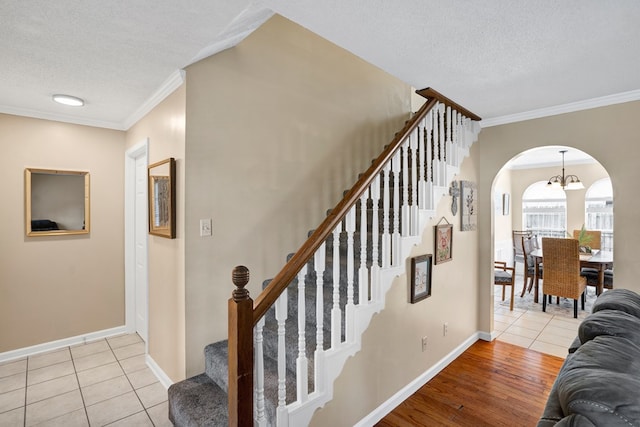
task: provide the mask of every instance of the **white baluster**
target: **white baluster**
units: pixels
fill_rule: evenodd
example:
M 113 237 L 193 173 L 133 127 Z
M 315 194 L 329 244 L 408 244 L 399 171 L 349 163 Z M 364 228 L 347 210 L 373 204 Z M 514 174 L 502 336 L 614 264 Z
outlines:
M 347 235 L 347 300 L 345 317 L 346 339 L 346 343 L 352 343 L 355 337 L 354 334 L 354 279 L 354 267 L 355 263 L 354 256 L 354 238 L 356 211 L 355 204 L 347 214 L 345 218 L 345 228 Z
M 331 343 L 332 348 L 337 348 L 341 341 L 342 321 L 342 313 L 340 307 L 339 283 L 340 277 L 340 234 L 342 230 L 342 223 L 340 223 L 333 232 L 333 295 L 333 303 L 331 313 Z
M 426 176 L 425 197 L 427 205 L 427 209 L 433 209 L 434 205 L 433 200 L 433 152 L 432 148 L 433 142 L 433 137 L 432 132 L 433 128 L 434 114 L 432 108 L 427 115 L 425 135 L 427 172 Z
M 399 252 L 400 246 L 400 228 L 399 220 L 400 216 L 399 189 L 399 173 L 401 162 L 400 158 L 401 156 L 401 150 L 397 150 L 391 160 L 391 169 L 394 181 L 392 200 L 393 200 L 393 206 L 392 210 L 393 218 L 393 229 L 391 237 L 391 244 L 392 264 L 395 268 L 400 265 L 400 256 Z
M 410 181 L 411 185 L 410 216 L 410 227 L 409 231 L 410 235 L 415 236 L 418 234 L 418 221 L 419 217 L 418 212 L 418 170 L 417 157 L 418 135 L 419 135 L 417 127 L 412 133 L 409 142 L 409 151 L 411 159 L 411 176 Z
M 388 268 L 391 264 L 391 245 L 390 224 L 389 215 L 391 207 L 390 206 L 390 175 L 391 163 L 390 161 L 385 164 L 382 171 L 383 177 L 383 192 L 382 197 L 383 201 L 382 205 L 383 215 L 383 221 L 382 240 L 381 244 L 382 248 L 382 268 Z
M 298 402 L 302 403 L 306 401 L 308 396 L 308 360 L 306 356 L 306 340 L 305 336 L 306 324 L 306 312 L 305 289 L 305 279 L 307 271 L 307 266 L 305 265 L 298 274 L 298 356 L 296 360 L 297 399 Z
M 446 126 L 447 130 L 446 151 L 446 165 L 453 165 L 452 160 L 453 153 L 452 132 L 452 110 L 450 106 L 446 106 Z M 448 182 L 448 176 L 447 178 L 447 184 Z
M 367 257 L 368 236 L 367 229 L 368 229 L 367 222 L 367 205 L 369 190 L 368 188 L 363 193 L 360 199 L 361 218 L 360 223 L 360 254 L 359 283 L 359 293 L 358 304 L 361 305 L 367 304 L 369 299 L 369 295 L 368 271 L 366 263 Z
M 408 138 L 402 143 L 400 149 L 401 155 L 402 191 L 401 216 L 401 235 L 405 237 L 409 235 L 410 229 L 410 224 L 409 187 L 409 170 L 408 166 L 409 146 L 409 142 L 412 134 L 410 134 Z
M 275 315 L 277 323 L 278 347 L 278 404 L 277 411 L 278 425 L 283 425 L 288 418 L 286 406 L 286 360 L 285 325 L 288 315 L 287 309 L 288 293 L 286 288 L 275 303 Z
M 262 317 L 257 324 L 255 330 L 255 351 L 254 355 L 255 359 L 254 368 L 255 390 L 255 416 L 257 426 L 266 426 L 264 387 L 264 359 L 263 336 L 263 330 L 266 318 Z
M 426 178 L 425 177 L 425 153 L 427 141 L 426 136 L 426 126 L 427 116 L 420 121 L 418 128 L 418 166 L 419 174 L 417 191 L 418 189 L 418 205 L 419 209 L 427 209 L 425 197 Z
M 326 265 L 325 261 L 326 251 L 325 243 L 323 243 L 314 255 L 314 265 L 316 276 L 316 350 L 319 351 L 323 350 L 324 340 L 323 334 L 324 312 L 324 299 L 323 290 L 324 282 L 324 273 Z
M 377 301 L 379 297 L 378 287 L 379 285 L 379 273 L 380 269 L 379 258 L 379 215 L 378 215 L 380 196 L 380 175 L 376 175 L 370 188 L 371 189 L 372 209 L 372 264 L 370 270 L 370 277 L 371 301 Z
M 433 120 L 433 135 L 432 139 L 433 143 L 432 162 L 432 179 L 433 185 L 440 185 L 439 181 L 440 177 L 440 170 L 439 145 L 440 141 L 439 134 L 439 108 L 440 104 L 436 102 L 436 105 L 431 109 Z
M 438 186 L 447 186 L 446 179 L 446 157 L 445 152 L 446 146 L 444 124 L 445 116 L 444 118 L 445 109 L 445 105 L 440 103 L 439 108 L 439 151 L 439 169 Z

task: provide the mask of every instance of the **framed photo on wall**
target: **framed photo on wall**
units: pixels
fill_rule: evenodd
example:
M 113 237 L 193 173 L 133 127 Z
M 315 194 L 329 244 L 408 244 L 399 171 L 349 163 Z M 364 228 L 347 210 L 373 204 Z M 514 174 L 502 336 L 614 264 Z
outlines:
M 470 181 L 460 181 L 461 187 L 461 231 L 473 231 L 477 229 L 477 188 L 475 183 Z
M 430 254 L 417 256 L 411 259 L 411 278 L 410 287 L 411 303 L 415 303 L 431 296 L 431 277 L 432 255 Z
M 436 265 L 444 262 L 451 261 L 452 257 L 452 241 L 453 225 L 448 223 L 435 226 L 434 240 L 435 244 L 435 258 L 434 262 Z

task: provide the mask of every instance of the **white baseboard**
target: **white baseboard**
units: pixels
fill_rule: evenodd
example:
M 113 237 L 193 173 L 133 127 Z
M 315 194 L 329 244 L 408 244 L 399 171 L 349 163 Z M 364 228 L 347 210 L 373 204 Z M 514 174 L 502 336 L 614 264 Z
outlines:
M 145 359 L 146 363 L 149 368 L 154 374 L 158 379 L 163 386 L 167 389 L 173 384 L 173 382 L 147 352 Z
M 126 329 L 125 326 L 118 327 L 90 333 L 62 339 L 32 346 L 0 353 L 0 362 L 4 362 L 22 358 L 33 355 L 54 350 L 65 347 L 87 343 L 93 341 L 126 333 Z
M 368 427 L 373 426 L 400 404 L 408 398 L 435 376 L 479 339 L 485 339 L 480 336 L 486 336 L 486 333 L 476 332 L 451 352 L 430 368 L 403 388 L 365 417 L 355 424 L 355 427 Z

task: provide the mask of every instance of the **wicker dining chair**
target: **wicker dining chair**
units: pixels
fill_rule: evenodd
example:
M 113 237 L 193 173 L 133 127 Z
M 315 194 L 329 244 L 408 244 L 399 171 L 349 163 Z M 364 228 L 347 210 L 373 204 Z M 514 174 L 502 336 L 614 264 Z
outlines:
M 511 286 L 510 298 L 510 311 L 513 311 L 514 301 L 515 275 L 515 268 L 511 267 L 508 267 L 506 262 L 502 261 L 494 261 L 494 285 L 498 285 L 502 286 L 502 301 L 506 300 L 505 299 L 505 290 L 506 286 Z
M 584 310 L 585 299 L 586 279 L 580 275 L 580 262 L 578 241 L 575 239 L 553 238 L 542 238 L 542 244 L 544 268 L 544 276 L 542 289 L 543 295 L 543 312 L 546 311 L 547 296 L 555 296 L 559 297 L 570 298 L 574 300 L 574 318 L 577 318 L 578 310 L 578 298 L 581 298 L 582 309 Z

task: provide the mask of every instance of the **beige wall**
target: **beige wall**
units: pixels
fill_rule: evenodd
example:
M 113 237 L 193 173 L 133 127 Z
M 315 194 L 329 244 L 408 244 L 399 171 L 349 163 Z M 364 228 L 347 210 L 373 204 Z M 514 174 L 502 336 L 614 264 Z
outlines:
M 409 303 L 409 289 L 407 276 L 403 274 L 397 278 L 386 296 L 386 305 L 383 311 L 373 317 L 371 324 L 362 337 L 362 350 L 348 360 L 341 375 L 334 384 L 334 398 L 323 408 L 317 411 L 312 420 L 311 426 L 340 426 L 353 425 L 434 365 L 477 331 L 478 309 L 478 231 L 460 231 L 460 211 L 455 217 L 451 215 L 451 197 L 445 196 L 438 205 L 437 213 L 422 235 L 422 242 L 412 250 L 412 256 L 434 253 L 433 227 L 443 216 L 454 225 L 452 261 L 433 266 L 432 287 L 432 296 L 415 304 Z M 477 182 L 477 144 L 471 148 L 471 157 L 464 160 L 458 179 Z M 428 337 L 428 351 L 422 352 L 421 340 L 424 335 Z M 448 335 L 443 337 L 443 323 L 448 322 Z M 407 272 L 411 264 L 407 259 Z
M 150 164 L 172 157 L 176 159 L 176 219 L 177 223 L 175 240 L 151 235 L 148 235 L 149 333 L 149 355 L 174 382 L 185 378 L 185 351 L 184 247 L 185 243 L 184 223 L 185 213 L 184 205 L 185 193 L 185 106 L 186 87 L 182 85 L 129 130 L 126 135 L 126 145 L 127 149 L 148 138 L 149 142 L 148 160 Z
M 614 252 L 616 275 L 615 286 L 640 291 L 640 284 L 635 278 L 635 244 L 640 237 L 640 229 L 637 225 L 637 213 L 640 208 L 640 200 L 637 196 L 638 167 L 637 160 L 640 155 L 640 122 L 637 118 L 640 114 L 640 102 L 627 103 L 483 129 L 479 141 L 480 198 L 479 203 L 480 212 L 486 214 L 480 216 L 480 255 L 481 277 L 480 307 L 481 329 L 487 331 L 492 329 L 493 298 L 491 285 L 493 245 L 495 232 L 489 197 L 481 197 L 490 194 L 497 173 L 507 161 L 523 151 L 542 145 L 562 145 L 579 149 L 591 155 L 601 164 L 611 177 L 614 195 L 614 219 L 615 223 L 614 238 L 615 243 Z
M 251 271 L 250 292 L 255 299 L 264 280 L 273 277 L 284 264 L 287 254 L 294 252 L 305 239 L 308 231 L 318 225 L 328 209 L 335 205 L 344 190 L 348 189 L 403 124 L 410 110 L 411 87 L 280 16 L 275 16 L 239 45 L 187 68 L 187 140 L 186 155 L 189 166 L 186 172 L 186 345 L 188 374 L 202 373 L 204 345 L 227 337 L 227 301 L 232 293 L 231 270 L 238 265 L 246 265 Z M 198 223 L 203 218 L 213 218 L 213 237 L 198 237 Z
M 0 176 L 2 180 L 2 207 L 0 211 L 0 320 L 0 353 L 124 325 L 123 205 L 124 171 L 123 164 L 124 132 L 0 114 Z M 24 188 L 24 167 L 90 171 L 91 234 L 85 235 L 50 237 L 25 237 Z

